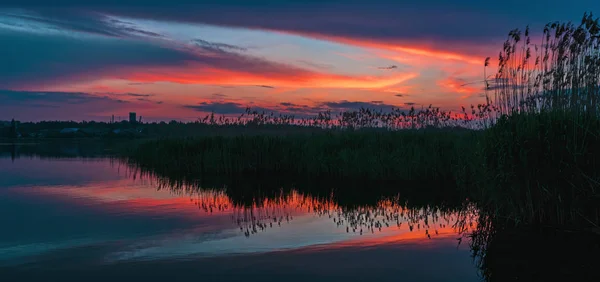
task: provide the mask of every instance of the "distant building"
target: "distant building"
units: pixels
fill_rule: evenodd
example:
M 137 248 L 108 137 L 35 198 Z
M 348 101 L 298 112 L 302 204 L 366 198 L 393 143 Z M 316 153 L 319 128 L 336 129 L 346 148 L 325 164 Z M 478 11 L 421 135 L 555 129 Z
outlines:
M 137 121 L 136 117 L 136 113 L 134 112 L 130 112 L 129 115 L 129 122 L 132 123 L 136 123 Z

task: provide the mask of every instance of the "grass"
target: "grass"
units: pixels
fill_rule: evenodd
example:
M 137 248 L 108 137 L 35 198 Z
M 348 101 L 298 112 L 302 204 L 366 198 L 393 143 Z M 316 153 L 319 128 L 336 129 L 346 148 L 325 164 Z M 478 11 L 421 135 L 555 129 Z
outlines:
M 383 194 L 395 194 L 401 186 L 403 191 L 418 190 L 424 186 L 437 188 L 438 195 L 449 195 L 443 191 L 456 191 L 457 179 L 463 179 L 463 168 L 455 161 L 461 158 L 460 152 L 471 146 L 472 135 L 478 133 L 472 131 L 456 132 L 419 131 L 415 132 L 385 132 L 373 133 L 351 132 L 330 132 L 312 135 L 284 136 L 243 136 L 227 138 L 222 137 L 156 140 L 143 143 L 130 153 L 130 161 L 141 169 L 150 171 L 161 176 L 189 183 L 198 182 L 201 186 L 222 188 L 225 184 L 231 190 L 247 191 L 251 194 L 260 191 L 277 191 L 281 188 L 293 188 L 316 195 L 323 190 L 325 195 L 331 190 L 327 187 L 343 187 L 343 191 L 336 191 L 336 195 L 352 195 L 345 198 L 360 198 L 367 188 L 372 192 Z
M 549 223 L 560 225 L 576 225 L 583 226 L 599 223 L 600 191 L 600 162 L 600 121 L 596 118 L 573 120 L 577 115 L 557 111 L 548 113 L 514 115 L 500 119 L 494 127 L 486 131 L 481 142 L 487 182 L 483 188 L 481 200 L 492 205 L 497 213 L 519 222 L 542 224 Z
M 451 166 L 452 154 L 457 146 L 469 146 L 464 143 L 473 132 L 440 132 L 421 131 L 417 132 L 327 132 L 310 135 L 282 136 L 249 136 L 176 139 L 162 139 L 143 143 L 133 152 L 132 157 L 155 168 L 175 169 L 184 174 L 210 173 L 223 175 L 279 173 L 284 174 L 300 174 L 308 176 L 328 175 L 334 177 L 348 177 L 352 176 L 373 179 L 404 179 L 447 178 L 446 173 Z

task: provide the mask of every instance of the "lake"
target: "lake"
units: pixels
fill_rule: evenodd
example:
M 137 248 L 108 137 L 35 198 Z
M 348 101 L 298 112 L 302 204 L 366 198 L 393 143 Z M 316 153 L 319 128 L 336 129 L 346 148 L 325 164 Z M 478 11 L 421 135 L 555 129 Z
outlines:
M 480 281 L 479 271 L 472 257 L 465 233 L 476 226 L 477 211 L 466 203 L 464 209 L 458 210 L 428 206 L 417 208 L 403 203 L 412 201 L 401 196 L 383 197 L 371 206 L 341 206 L 333 197 L 315 197 L 292 189 L 267 197 L 254 197 L 249 203 L 241 204 L 227 190 L 220 187 L 202 188 L 169 184 L 109 157 L 79 158 L 76 151 L 51 156 L 35 153 L 35 145 L 28 145 L 27 154 L 6 150 L 7 144 L 4 149 L 0 157 L 0 276 L 2 281 L 44 280 L 49 281 L 165 281 L 181 280 L 220 281 L 400 281 Z

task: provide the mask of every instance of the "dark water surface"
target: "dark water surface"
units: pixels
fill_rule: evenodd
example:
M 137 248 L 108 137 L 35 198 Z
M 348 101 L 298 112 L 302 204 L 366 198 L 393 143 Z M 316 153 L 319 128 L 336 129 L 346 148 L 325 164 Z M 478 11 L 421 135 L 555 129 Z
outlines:
M 431 206 L 417 209 L 398 204 L 400 200 L 384 198 L 374 207 L 341 207 L 331 200 L 313 197 L 294 191 L 258 201 L 251 205 L 241 206 L 235 205 L 225 191 L 217 189 L 169 189 L 151 177 L 142 177 L 123 163 L 106 158 L 46 158 L 35 155 L 0 154 L 0 281 L 308 281 L 481 281 L 467 244 L 457 239 L 475 223 L 476 213 L 473 209 L 450 211 Z

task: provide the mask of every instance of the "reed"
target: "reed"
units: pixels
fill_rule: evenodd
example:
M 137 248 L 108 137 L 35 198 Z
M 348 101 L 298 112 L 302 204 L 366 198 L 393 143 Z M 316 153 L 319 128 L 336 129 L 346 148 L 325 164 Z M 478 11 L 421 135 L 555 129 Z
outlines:
M 408 185 L 434 185 L 455 186 L 464 168 L 458 161 L 473 145 L 477 132 L 469 131 L 416 130 L 410 131 L 372 132 L 356 131 L 331 131 L 309 135 L 213 137 L 180 139 L 164 139 L 146 142 L 131 151 L 129 156 L 132 161 L 143 167 L 152 169 L 160 174 L 185 178 L 199 177 L 205 175 L 221 175 L 225 177 L 249 176 L 258 177 L 273 175 L 295 178 L 307 178 L 358 179 L 374 181 L 391 181 L 402 182 Z
M 482 201 L 494 208 L 497 213 L 516 222 L 565 225 L 594 226 L 600 222 L 600 162 L 600 118 L 598 108 L 600 73 L 600 28 L 598 19 L 589 14 L 585 14 L 580 24 L 564 23 L 549 23 L 544 29 L 540 46 L 531 42 L 529 28 L 523 33 L 518 29 L 511 31 L 499 58 L 498 72 L 495 78 L 494 97 L 489 97 L 500 115 L 495 124 L 484 132 L 481 143 L 482 157 L 486 173 Z

